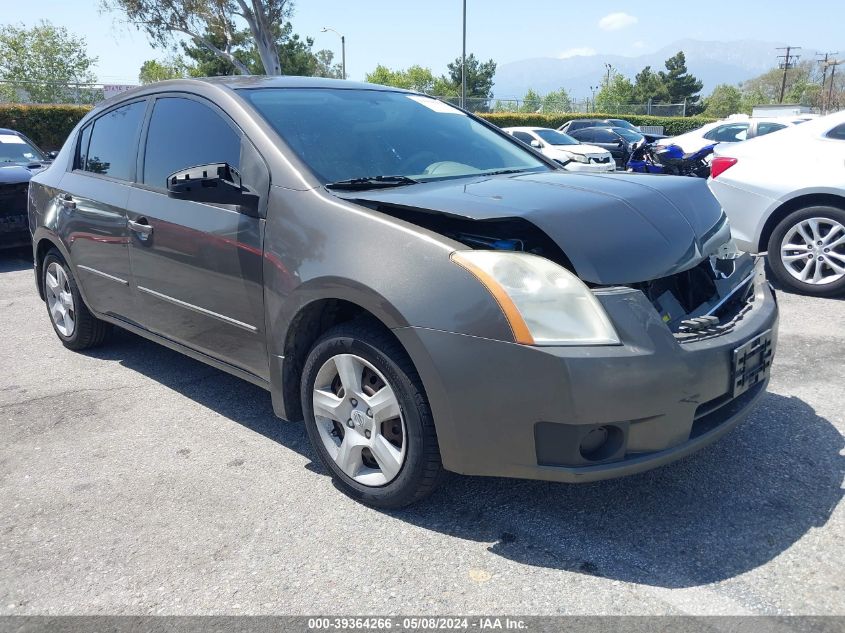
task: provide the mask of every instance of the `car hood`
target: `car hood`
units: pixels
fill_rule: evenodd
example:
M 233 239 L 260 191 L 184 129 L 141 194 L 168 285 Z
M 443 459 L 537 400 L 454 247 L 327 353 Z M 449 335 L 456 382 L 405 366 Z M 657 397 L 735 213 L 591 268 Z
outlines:
M 33 167 L 32 170 L 25 165 L 10 164 L 12 165 L 4 165 L 0 166 L 0 184 L 15 184 L 28 182 L 32 176 L 43 170 L 47 166 L 39 164 L 37 168 Z
M 439 181 L 388 189 L 346 192 L 340 195 L 349 200 L 438 213 L 476 220 L 490 220 L 519 217 L 531 222 L 557 243 L 569 259 L 580 278 L 591 283 L 608 285 L 641 282 L 666 276 L 694 267 L 729 237 L 729 227 L 720 207 L 702 179 L 644 174 L 587 174 L 550 172 Z
M 587 144 L 579 144 L 577 145 L 553 146 L 550 148 L 555 151 L 567 152 L 582 155 L 595 154 L 599 154 L 603 155 L 610 153 L 603 148 Z

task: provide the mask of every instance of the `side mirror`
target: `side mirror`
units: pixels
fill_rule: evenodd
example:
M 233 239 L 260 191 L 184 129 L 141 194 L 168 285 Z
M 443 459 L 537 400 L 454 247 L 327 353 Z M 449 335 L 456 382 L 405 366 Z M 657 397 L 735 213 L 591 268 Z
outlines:
M 542 144 L 540 141 L 536 140 L 532 140 L 530 143 L 531 146 L 538 149 L 541 148 L 542 148 Z
M 55 160 L 53 159 L 57 158 L 59 152 L 57 151 L 50 151 L 46 153 L 46 157 L 50 160 Z
M 240 173 L 227 163 L 217 163 L 197 166 L 175 172 L 167 177 L 167 184 L 168 196 L 172 198 L 197 202 L 238 206 L 244 212 L 255 217 L 258 210 L 259 197 L 242 184 Z

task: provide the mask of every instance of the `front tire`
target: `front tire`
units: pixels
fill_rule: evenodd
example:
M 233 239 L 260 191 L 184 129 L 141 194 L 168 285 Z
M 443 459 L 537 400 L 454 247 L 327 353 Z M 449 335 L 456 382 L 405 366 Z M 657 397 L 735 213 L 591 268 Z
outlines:
M 777 225 L 771 235 L 768 244 L 768 259 L 773 275 L 783 287 L 798 293 L 818 297 L 829 297 L 845 294 L 845 210 L 828 206 L 812 206 L 792 212 Z
M 42 263 L 42 285 L 49 318 L 54 330 L 64 346 L 72 350 L 78 351 L 98 346 L 104 341 L 109 330 L 109 325 L 93 316 L 82 299 L 78 286 L 69 266 L 61 255 L 56 249 L 51 249 Z
M 433 492 L 444 476 L 431 410 L 419 377 L 406 353 L 389 332 L 368 323 L 348 323 L 335 327 L 318 340 L 308 355 L 301 380 L 301 400 L 307 432 L 317 454 L 343 492 L 364 504 L 385 509 L 402 507 L 418 501 Z

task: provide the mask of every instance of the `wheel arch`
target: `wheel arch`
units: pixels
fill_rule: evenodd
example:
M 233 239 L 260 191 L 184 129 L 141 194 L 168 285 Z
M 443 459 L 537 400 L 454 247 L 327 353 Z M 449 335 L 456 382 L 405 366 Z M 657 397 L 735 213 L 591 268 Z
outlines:
M 768 243 L 772 233 L 780 222 L 792 212 L 811 206 L 831 206 L 845 210 L 845 196 L 828 193 L 810 193 L 800 195 L 784 202 L 770 213 L 763 226 L 758 243 L 758 251 L 765 252 L 768 248 Z
M 53 249 L 58 250 L 69 266 L 70 260 L 67 252 L 60 240 L 48 234 L 44 234 L 35 237 L 35 245 L 33 251 L 37 290 L 41 299 L 45 300 L 43 284 L 43 262 L 48 252 Z
M 300 381 L 307 356 L 316 341 L 327 331 L 339 324 L 358 320 L 367 321 L 390 335 L 410 358 L 408 351 L 390 330 L 407 324 L 390 310 L 386 312 L 384 303 L 374 310 L 369 303 L 338 296 L 324 296 L 300 303 L 292 313 L 284 327 L 278 327 L 274 339 L 278 346 L 275 351 L 271 349 L 270 377 L 274 411 L 281 417 L 288 420 L 298 420 L 302 418 L 300 398 Z

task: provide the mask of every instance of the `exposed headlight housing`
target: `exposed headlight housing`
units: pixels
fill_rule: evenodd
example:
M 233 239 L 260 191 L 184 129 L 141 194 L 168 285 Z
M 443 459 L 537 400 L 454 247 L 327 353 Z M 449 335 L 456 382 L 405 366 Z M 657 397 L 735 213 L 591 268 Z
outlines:
M 451 259 L 477 277 L 499 303 L 512 329 L 516 342 L 531 345 L 617 345 L 620 340 L 604 309 L 594 295 L 580 279 L 564 268 L 545 258 L 521 252 L 472 250 L 452 252 Z

